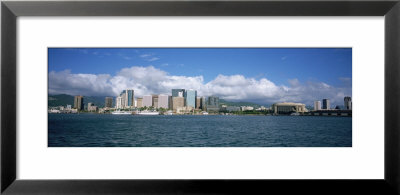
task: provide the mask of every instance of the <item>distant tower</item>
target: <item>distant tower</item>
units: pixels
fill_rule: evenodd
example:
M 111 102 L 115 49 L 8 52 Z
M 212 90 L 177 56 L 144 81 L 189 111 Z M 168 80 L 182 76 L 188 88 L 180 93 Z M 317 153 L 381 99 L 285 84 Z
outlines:
M 183 97 L 185 90 L 186 89 L 172 89 L 172 97 Z
M 112 106 L 113 98 L 111 97 L 106 97 L 105 100 L 105 107 L 111 108 Z
M 149 107 L 153 106 L 153 102 L 152 99 L 153 101 L 152 95 L 145 95 L 143 96 L 142 105 L 144 107 Z
M 196 101 L 197 95 L 197 91 L 192 89 L 188 89 L 190 90 L 186 90 L 185 94 L 186 100 L 186 106 L 189 107 L 196 108 Z
M 345 97 L 344 98 L 344 106 L 346 110 L 352 110 L 352 102 L 351 97 L 347 96 Z
M 322 109 L 329 110 L 330 108 L 330 100 L 328 99 L 323 99 L 323 105 Z
M 314 101 L 314 109 L 315 111 L 320 110 L 321 110 L 321 101 Z
M 74 108 L 76 108 L 78 110 L 83 110 L 84 108 L 84 101 L 83 103 L 84 99 L 83 96 L 75 96 L 74 99 Z

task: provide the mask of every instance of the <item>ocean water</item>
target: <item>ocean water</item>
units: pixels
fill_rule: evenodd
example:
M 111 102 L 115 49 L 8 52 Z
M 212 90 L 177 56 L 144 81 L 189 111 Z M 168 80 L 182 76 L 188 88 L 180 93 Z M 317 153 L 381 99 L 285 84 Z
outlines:
M 55 147 L 352 147 L 352 117 L 300 116 L 232 116 L 210 115 L 203 116 L 183 115 L 175 115 L 169 116 L 165 115 L 153 116 L 125 115 L 97 114 L 48 114 L 48 147 Z

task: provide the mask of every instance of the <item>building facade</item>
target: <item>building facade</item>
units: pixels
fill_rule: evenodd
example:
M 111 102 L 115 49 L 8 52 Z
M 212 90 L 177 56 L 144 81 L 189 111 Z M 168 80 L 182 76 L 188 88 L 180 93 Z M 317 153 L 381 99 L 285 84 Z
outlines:
M 158 96 L 158 105 L 157 109 L 158 108 L 170 109 L 171 105 L 170 106 L 171 102 L 171 97 L 170 95 L 162 94 Z
M 137 98 L 137 108 L 142 108 L 143 106 L 143 98 Z
M 172 89 L 172 97 L 184 97 L 185 89 Z
M 219 110 L 219 97 L 215 96 L 209 96 L 206 103 L 206 108 L 207 112 L 218 112 Z
M 346 96 L 345 98 L 344 96 L 344 109 L 347 110 L 352 110 L 352 102 L 351 97 Z
M 196 100 L 197 96 L 197 92 L 198 91 L 191 89 L 185 91 L 185 96 L 186 106 L 189 107 L 196 108 Z
M 321 101 L 314 101 L 314 109 L 315 111 L 320 110 L 321 110 Z
M 202 107 L 203 101 L 202 103 L 203 98 L 201 97 L 196 97 L 196 109 L 202 109 L 203 105 Z
M 172 100 L 173 104 L 172 102 L 173 107 L 172 107 L 175 112 L 178 108 L 186 106 L 184 104 L 184 97 L 172 97 Z
M 327 110 L 331 109 L 330 108 L 330 100 L 328 99 L 323 99 L 323 100 L 322 104 L 323 102 L 322 109 Z
M 119 96 L 117 97 L 116 98 L 116 104 L 115 102 L 116 106 L 114 106 L 118 109 L 122 109 L 123 107 L 122 102 L 123 104 L 122 98 L 123 97 Z
M 306 107 L 305 109 L 305 104 L 297 103 L 287 102 L 283 102 L 285 103 L 276 103 L 272 105 L 273 111 L 274 109 L 274 114 L 285 114 L 298 113 L 302 113 L 307 112 Z
M 79 111 L 84 109 L 84 100 L 83 96 L 75 96 L 74 99 L 74 108 L 78 110 Z
M 112 107 L 113 102 L 113 98 L 111 97 L 106 97 L 105 100 L 105 107 L 110 108 Z
M 153 104 L 152 99 L 153 101 L 152 95 L 144 95 L 143 98 L 142 103 L 144 108 L 145 107 L 151 107 Z
M 158 108 L 158 95 L 152 95 L 152 105 L 154 108 Z

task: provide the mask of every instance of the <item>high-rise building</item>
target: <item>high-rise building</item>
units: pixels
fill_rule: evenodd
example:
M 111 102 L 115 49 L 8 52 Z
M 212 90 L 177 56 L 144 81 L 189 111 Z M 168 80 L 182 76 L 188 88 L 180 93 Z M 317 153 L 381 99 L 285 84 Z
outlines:
M 122 98 L 123 97 L 120 96 L 116 97 L 116 104 L 115 104 L 117 109 L 122 109 L 123 107 L 123 103 Z
M 142 106 L 145 107 L 151 107 L 153 106 L 153 102 L 152 99 L 153 101 L 152 95 L 144 95 L 143 97 Z
M 137 108 L 139 108 L 143 107 L 143 98 L 137 98 Z
M 185 93 L 186 106 L 189 107 L 196 108 L 196 101 L 197 95 L 197 91 L 192 89 L 188 89 L 190 90 L 186 90 Z
M 202 105 L 203 106 L 201 106 L 203 111 L 206 111 L 207 107 L 206 97 L 202 96 L 204 97 L 201 97 L 202 101 L 201 99 Z
M 321 101 L 314 101 L 314 109 L 315 111 L 320 110 L 321 110 Z
M 125 89 L 127 90 L 123 90 L 120 94 L 119 97 L 121 97 L 121 104 L 119 106 L 120 108 L 135 107 L 134 98 L 134 90 L 132 89 Z
M 174 112 L 175 111 L 179 108 L 182 107 L 184 107 L 184 97 L 172 97 L 172 102 Z
M 330 100 L 328 99 L 323 99 L 323 102 L 322 109 L 327 110 L 331 109 L 330 108 Z
M 347 96 L 345 97 L 344 98 L 344 109 L 347 110 L 352 110 L 352 102 L 351 97 Z
M 84 100 L 83 96 L 75 96 L 74 99 L 74 108 L 78 110 L 79 112 L 79 110 L 83 110 L 84 108 Z
M 112 106 L 113 98 L 111 97 L 106 97 L 105 100 L 105 107 L 111 108 Z
M 172 89 L 172 97 L 184 97 L 185 89 Z
M 158 95 L 152 95 L 152 105 L 154 108 L 158 108 Z
M 126 89 L 125 92 L 125 107 L 135 107 L 134 98 L 134 90 L 132 89 Z
M 162 94 L 158 96 L 158 108 L 163 108 L 168 109 L 170 108 L 171 96 L 169 95 Z
M 206 110 L 208 111 L 206 112 L 215 111 L 213 112 L 218 112 L 219 110 L 219 97 L 215 96 L 212 96 L 208 97 L 207 103 L 206 107 L 207 106 Z
M 196 97 L 196 109 L 202 109 L 202 103 L 203 105 L 202 100 L 204 98 L 200 97 Z

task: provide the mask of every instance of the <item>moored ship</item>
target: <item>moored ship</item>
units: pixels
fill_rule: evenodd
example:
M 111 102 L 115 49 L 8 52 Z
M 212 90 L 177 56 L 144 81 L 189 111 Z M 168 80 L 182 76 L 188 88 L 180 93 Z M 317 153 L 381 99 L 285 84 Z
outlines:
M 130 115 L 133 113 L 129 111 L 118 111 L 120 110 L 112 112 L 113 115 Z
M 142 111 L 137 114 L 139 115 L 159 115 L 160 113 L 156 111 Z

